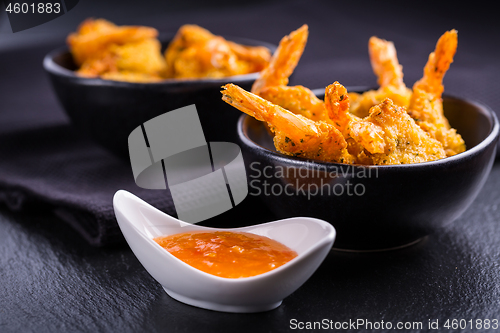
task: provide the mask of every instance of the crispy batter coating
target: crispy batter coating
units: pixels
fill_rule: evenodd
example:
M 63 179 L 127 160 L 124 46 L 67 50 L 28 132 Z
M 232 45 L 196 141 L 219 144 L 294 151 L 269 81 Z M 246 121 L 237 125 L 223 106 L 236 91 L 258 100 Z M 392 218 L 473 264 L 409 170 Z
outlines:
M 219 36 L 215 36 L 207 30 L 195 25 L 184 25 L 179 30 L 165 52 L 165 56 L 167 67 L 166 76 L 174 78 L 195 78 L 206 77 L 219 78 L 223 77 L 257 72 L 263 69 L 268 63 L 271 56 L 270 52 L 267 48 L 260 46 L 245 46 L 230 42 Z
M 266 48 L 261 46 L 246 46 L 228 41 L 219 36 L 215 36 L 205 29 L 194 25 L 186 25 L 180 28 L 176 36 L 167 49 L 164 56 L 161 53 L 161 43 L 156 39 L 158 32 L 153 28 L 137 26 L 117 26 L 110 22 L 102 19 L 88 19 L 79 26 L 78 31 L 69 35 L 67 41 L 78 69 L 77 74 L 86 77 L 100 77 L 105 79 L 134 82 L 156 82 L 162 79 L 171 78 L 183 79 L 188 78 L 218 78 L 261 71 L 267 65 L 271 57 L 270 51 Z
M 146 39 L 141 41 L 129 43 L 122 45 L 113 44 L 103 53 L 101 57 L 89 59 L 82 64 L 81 68 L 77 71 L 80 75 L 88 77 L 95 77 L 100 75 L 104 78 L 111 79 L 111 77 L 120 77 L 119 72 L 129 73 L 122 78 L 133 77 L 142 77 L 146 80 L 149 76 L 153 80 L 161 78 L 161 74 L 165 69 L 166 63 L 160 52 L 162 46 L 157 39 Z M 137 75 L 128 75 L 133 73 Z M 136 83 L 136 80 L 131 81 Z
M 227 41 L 230 48 L 236 55 L 240 60 L 248 62 L 252 67 L 252 72 L 256 72 L 260 71 L 267 66 L 271 58 L 271 53 L 266 47 L 262 46 L 247 46 L 236 43 L 231 41 Z
M 233 84 L 224 85 L 222 93 L 224 101 L 258 120 L 266 122 L 274 133 L 274 143 L 277 150 L 287 155 L 295 156 L 332 162 L 349 163 L 353 163 L 354 159 L 348 152 L 346 148 L 347 144 L 341 132 L 332 125 L 323 121 L 313 121 L 299 114 L 295 114 L 256 95 L 246 91 L 239 87 Z
M 315 121 L 328 121 L 329 119 L 325 107 L 324 102 L 317 97 L 311 90 L 303 86 L 285 86 L 282 85 L 276 86 L 265 87 L 261 90 L 259 96 L 296 114 L 299 114 Z
M 429 136 L 426 132 L 422 130 L 408 114 L 405 108 L 396 105 L 388 98 L 381 103 L 371 108 L 369 116 L 351 125 L 351 136 L 367 150 L 374 165 L 402 164 L 415 163 L 436 160 L 446 157 L 446 154 L 441 143 Z
M 411 90 L 407 88 L 401 90 L 391 86 L 380 87 L 380 88 L 376 90 L 370 90 L 365 92 L 361 94 L 354 92 L 349 93 L 350 98 L 353 102 L 350 111 L 351 113 L 360 117 L 366 117 L 369 113 L 369 109 L 373 106 L 381 102 L 386 98 L 392 99 L 398 105 L 408 107 L 411 94 Z
M 157 30 L 153 28 L 140 26 L 118 26 L 104 19 L 95 19 L 89 18 L 80 25 L 77 32 L 72 33 L 68 36 L 67 41 L 76 64 L 80 67 L 87 59 L 96 58 L 106 51 L 109 46 L 114 44 L 121 45 L 146 39 L 156 38 L 158 34 Z
M 158 75 L 165 70 L 166 63 L 160 52 L 161 50 L 161 45 L 159 41 L 155 39 L 147 39 L 139 42 L 124 44 L 126 45 L 114 45 L 110 47 L 109 51 L 116 56 L 118 69 L 147 74 Z

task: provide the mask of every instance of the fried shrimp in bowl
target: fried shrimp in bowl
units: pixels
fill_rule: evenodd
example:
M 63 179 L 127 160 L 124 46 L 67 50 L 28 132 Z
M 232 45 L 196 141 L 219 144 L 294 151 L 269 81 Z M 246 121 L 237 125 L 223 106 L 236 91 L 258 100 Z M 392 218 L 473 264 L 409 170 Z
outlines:
M 347 150 L 347 144 L 341 132 L 332 125 L 326 122 L 320 121 L 316 122 L 305 117 L 299 114 L 296 114 L 242 89 L 232 84 L 227 84 L 222 92 L 224 101 L 258 120 L 266 122 L 274 134 L 274 143 L 277 150 L 287 155 L 309 158 L 341 163 L 352 163 L 354 160 Z
M 207 30 L 195 25 L 184 25 L 179 30 L 165 51 L 165 57 L 167 64 L 167 70 L 165 74 L 166 78 L 219 78 L 258 72 L 264 68 L 268 63 L 271 56 L 269 49 L 262 46 L 245 46 L 227 40 L 220 36 L 215 36 Z
M 253 83 L 258 77 L 258 71 L 265 67 L 277 46 L 264 41 L 238 37 L 224 38 L 195 25 L 184 25 L 176 32 L 159 34 L 156 29 L 139 26 L 120 26 L 102 19 L 87 19 L 67 40 L 67 46 L 58 48 L 46 55 L 44 59 L 44 68 L 48 74 L 58 99 L 75 127 L 102 146 L 122 159 L 129 161 L 128 137 L 133 130 L 145 122 L 167 112 L 192 104 L 196 106 L 206 141 L 226 141 L 233 142 L 237 140 L 235 129 L 239 116 L 232 108 L 221 100 L 219 91 L 221 86 L 231 82 L 249 91 Z
M 238 136 L 248 173 L 249 187 L 277 217 L 310 216 L 323 219 L 331 223 L 339 231 L 335 249 L 365 251 L 397 248 L 417 243 L 425 236 L 438 231 L 458 217 L 473 201 L 491 169 L 495 154 L 500 127 L 494 112 L 484 105 L 462 99 L 442 95 L 442 78 L 454 54 L 453 31 L 447 32 L 431 54 L 423 76 L 410 90 L 403 81 L 402 67 L 397 60 L 394 44 L 375 37 L 370 40 L 370 54 L 373 69 L 379 80 L 380 87 L 376 90 L 354 93 L 335 80 L 323 89 L 312 90 L 300 85 L 289 85 L 289 77 L 298 64 L 307 41 L 308 31 L 306 25 L 284 37 L 270 61 L 250 90 L 241 88 L 236 84 L 227 84 L 222 87 L 222 100 L 243 113 L 238 123 Z M 468 150 L 451 154 L 452 142 L 460 142 L 455 133 L 461 133 Z
M 424 70 L 424 77 L 416 82 L 412 90 L 404 85 L 402 67 L 398 61 L 394 43 L 374 37 L 369 40 L 369 52 L 373 69 L 378 78 L 380 88 L 362 93 L 351 93 L 337 81 L 326 87 L 323 101 L 305 86 L 288 86 L 288 79 L 298 64 L 308 39 L 308 26 L 304 25 L 282 39 L 268 66 L 263 69 L 249 92 L 230 84 L 223 87 L 223 100 L 243 112 L 266 124 L 273 139 L 276 149 L 283 154 L 328 162 L 369 165 L 386 165 L 420 163 L 441 159 L 465 151 L 465 143 L 443 114 L 441 94 L 443 90 L 442 79 L 452 60 L 456 47 L 456 30 L 451 30 L 441 37 Z
M 161 54 L 161 43 L 157 40 L 158 32 L 155 28 L 139 26 L 118 26 L 104 19 L 87 19 L 79 26 L 78 31 L 70 34 L 67 38 L 67 42 L 75 63 L 78 67 L 76 74 L 90 78 L 98 77 L 111 79 L 119 77 L 126 81 L 153 82 L 161 78 L 160 74 L 165 70 L 166 63 Z
M 76 73 L 81 76 L 91 78 L 99 77 L 103 79 L 144 83 L 170 79 L 214 79 L 255 73 L 266 67 L 272 53 L 267 47 L 242 45 L 219 36 L 214 35 L 207 30 L 195 25 L 185 25 L 180 28 L 162 55 L 162 46 L 158 38 L 158 31 L 153 28 L 141 26 L 118 26 L 104 19 L 87 19 L 79 27 L 77 31 L 68 35 L 67 42 L 75 63 L 78 68 Z
M 107 49 L 111 45 L 122 45 L 127 43 L 156 38 L 159 32 L 154 28 L 138 26 L 117 26 L 111 22 L 103 19 L 95 19 L 89 18 L 79 25 L 78 31 L 70 34 L 67 39 L 67 43 L 70 48 L 76 65 L 80 66 L 87 60 L 100 57 Z
M 451 125 L 461 132 L 468 145 L 468 149 L 462 153 L 447 157 L 441 143 L 430 136 L 398 106 L 388 99 L 371 109 L 371 113 L 361 121 L 353 121 L 348 131 L 353 138 L 346 140 L 348 153 L 356 159 L 356 164 L 351 164 L 307 158 L 281 153 L 261 121 L 248 114 L 241 115 L 238 125 L 239 142 L 247 169 L 250 191 L 262 199 L 262 203 L 278 217 L 307 216 L 323 219 L 331 223 L 338 231 L 335 248 L 362 251 L 389 249 L 414 244 L 427 235 L 440 231 L 464 212 L 476 197 L 487 178 L 495 159 L 500 126 L 494 112 L 485 105 L 462 99 L 443 96 L 443 107 Z M 363 154 L 356 155 L 349 145 L 351 141 L 362 147 Z M 324 89 L 312 90 L 321 100 Z

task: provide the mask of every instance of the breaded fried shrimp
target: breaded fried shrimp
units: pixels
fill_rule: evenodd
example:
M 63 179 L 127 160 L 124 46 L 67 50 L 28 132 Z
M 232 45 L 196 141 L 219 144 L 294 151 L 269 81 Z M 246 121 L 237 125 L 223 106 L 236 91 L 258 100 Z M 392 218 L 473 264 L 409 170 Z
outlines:
M 259 95 L 263 98 L 288 110 L 296 114 L 299 114 L 315 121 L 328 121 L 328 116 L 325 107 L 324 102 L 315 95 L 312 91 L 305 87 L 300 85 L 296 86 L 273 86 L 262 89 Z
M 375 165 L 402 164 L 425 162 L 440 159 L 446 157 L 442 144 L 438 141 L 430 137 L 426 132 L 422 130 L 408 114 L 405 108 L 396 105 L 388 98 L 381 103 L 371 108 L 369 116 L 364 119 L 352 124 L 351 129 L 351 136 L 371 153 L 370 157 Z M 381 142 L 381 138 L 384 144 L 379 146 L 373 144 L 373 142 Z M 378 139 L 373 141 L 374 136 Z M 380 151 L 382 147 L 384 151 Z
M 442 101 L 442 94 L 444 90 L 443 81 L 444 76 L 453 60 L 454 55 L 457 47 L 457 30 L 451 30 L 446 32 L 441 36 L 436 45 L 435 51 L 430 54 L 424 69 L 423 77 L 414 84 L 412 97 L 409 104 L 408 112 L 412 118 L 414 118 L 419 125 L 434 138 L 442 143 L 446 151 L 447 156 L 451 156 L 461 152 L 465 151 L 465 143 L 456 130 L 451 128 L 447 119 L 444 115 Z
M 341 132 L 332 125 L 326 122 L 322 121 L 315 122 L 303 116 L 295 114 L 256 95 L 246 91 L 239 87 L 233 84 L 224 85 L 222 93 L 224 101 L 258 120 L 266 122 L 274 133 L 274 143 L 277 150 L 287 155 L 295 156 L 332 162 L 349 163 L 353 163 L 354 159 L 348 152 L 346 148 L 347 144 Z

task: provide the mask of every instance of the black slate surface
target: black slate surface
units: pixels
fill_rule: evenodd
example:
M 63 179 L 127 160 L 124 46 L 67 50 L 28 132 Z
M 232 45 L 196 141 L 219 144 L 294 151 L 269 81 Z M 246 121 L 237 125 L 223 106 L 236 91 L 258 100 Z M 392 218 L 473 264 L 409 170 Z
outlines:
M 291 330 L 291 320 L 306 322 L 327 319 L 336 322 L 363 319 L 373 322 L 421 322 L 426 332 L 430 321 L 439 320 L 440 331 L 448 331 L 442 326 L 447 319 L 483 320 L 500 318 L 500 165 L 496 163 L 483 189 L 471 207 L 454 223 L 410 247 L 386 252 L 356 253 L 332 251 L 315 274 L 276 310 L 258 314 L 226 314 L 191 307 L 171 299 L 143 268 L 126 245 L 94 249 L 75 230 L 51 213 L 43 201 L 29 206 L 21 212 L 13 212 L 4 203 L 0 208 L 0 332 L 219 332 L 223 331 L 284 332 Z M 366 45 L 369 37 L 374 35 L 394 41 L 409 85 L 419 78 L 427 56 L 441 33 L 450 28 L 459 29 L 459 47 L 455 61 L 444 80 L 447 93 L 483 101 L 495 110 L 500 110 L 498 87 L 499 62 L 498 25 L 492 9 L 475 2 L 464 9 L 450 3 L 400 7 L 390 1 L 383 8 L 380 3 L 359 2 L 355 4 L 320 2 L 221 4 L 211 7 L 187 1 L 186 6 L 166 4 L 130 14 L 135 5 L 123 6 L 129 10 L 118 14 L 111 6 L 90 1 L 82 1 L 70 13 L 51 23 L 62 36 L 70 31 L 85 16 L 102 13 L 121 24 L 147 24 L 168 32 L 187 22 L 197 23 L 219 34 L 231 29 L 231 34 L 275 43 L 285 34 L 305 23 L 310 24 L 310 40 L 291 83 L 317 88 L 338 80 L 346 85 L 374 85 L 376 81 L 369 64 Z M 13 132 L 29 129 L 69 125 L 53 94 L 41 67 L 42 56 L 63 40 L 48 39 L 35 46 L 13 46 L 0 51 L 0 130 Z M 251 199 L 220 224 L 236 223 L 242 224 L 273 219 L 268 211 L 254 209 L 259 204 Z M 477 332 L 494 331 L 483 327 L 463 330 Z M 113 159 L 96 147 L 102 159 Z M 3 141 L 2 145 L 16 143 Z

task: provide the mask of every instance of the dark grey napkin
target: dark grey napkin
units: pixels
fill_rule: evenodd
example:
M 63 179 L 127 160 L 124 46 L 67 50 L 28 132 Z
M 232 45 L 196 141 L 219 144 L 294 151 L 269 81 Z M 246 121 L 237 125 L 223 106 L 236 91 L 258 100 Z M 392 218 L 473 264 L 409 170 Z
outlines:
M 171 197 L 166 190 L 144 190 L 135 185 L 131 169 L 127 163 L 116 158 L 93 143 L 83 138 L 69 125 L 57 125 L 26 130 L 0 135 L 0 157 L 0 200 L 13 210 L 26 210 L 36 206 L 42 206 L 51 210 L 71 225 L 92 245 L 99 246 L 121 242 L 123 238 L 115 220 L 111 198 L 118 189 L 124 189 L 132 192 L 156 207 L 175 216 L 175 211 Z

